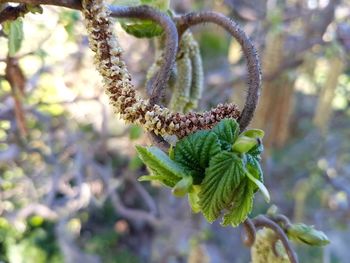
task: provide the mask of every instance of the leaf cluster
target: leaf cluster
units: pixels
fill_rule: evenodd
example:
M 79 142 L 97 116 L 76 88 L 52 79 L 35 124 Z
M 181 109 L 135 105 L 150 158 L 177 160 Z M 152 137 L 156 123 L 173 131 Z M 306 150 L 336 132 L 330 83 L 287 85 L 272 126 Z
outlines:
M 156 147 L 145 147 L 137 146 L 137 150 L 141 159 L 147 166 L 151 174 L 140 178 L 139 181 L 156 181 L 172 189 L 174 195 L 180 197 L 187 194 L 193 212 L 201 212 L 208 221 L 212 222 L 223 216 L 222 224 L 236 226 L 245 220 L 252 209 L 254 193 L 260 189 L 268 200 L 269 196 L 263 182 L 263 174 L 260 164 L 260 156 L 263 150 L 261 139 L 264 134 L 262 130 L 249 130 L 239 134 L 239 126 L 235 120 L 225 119 L 211 130 L 199 131 L 178 141 L 174 148 L 170 148 L 169 156 Z

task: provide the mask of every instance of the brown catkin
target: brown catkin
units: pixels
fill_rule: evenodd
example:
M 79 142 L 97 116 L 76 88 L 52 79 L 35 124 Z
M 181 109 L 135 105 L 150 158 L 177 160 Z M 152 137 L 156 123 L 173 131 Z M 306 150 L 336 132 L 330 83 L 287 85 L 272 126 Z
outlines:
M 209 111 L 201 113 L 190 112 L 186 114 L 176 113 L 171 112 L 167 108 L 156 105 L 151 105 L 148 100 L 140 98 L 136 92 L 131 82 L 131 77 L 121 56 L 122 50 L 116 38 L 113 34 L 112 22 L 109 19 L 109 11 L 102 0 L 83 0 L 83 12 L 85 19 L 85 24 L 88 32 L 90 47 L 95 54 L 95 63 L 99 72 L 103 78 L 106 92 L 116 112 L 127 122 L 140 125 L 148 131 L 152 131 L 158 135 L 175 135 L 181 138 L 198 130 L 206 129 L 210 129 L 221 120 L 225 118 L 232 118 L 236 119 L 241 115 L 236 105 L 232 104 L 221 104 Z

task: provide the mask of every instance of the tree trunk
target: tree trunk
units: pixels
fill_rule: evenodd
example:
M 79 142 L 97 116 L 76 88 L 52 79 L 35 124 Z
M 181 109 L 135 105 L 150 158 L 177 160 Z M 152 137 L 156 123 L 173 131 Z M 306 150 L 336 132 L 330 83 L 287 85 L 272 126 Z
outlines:
M 288 138 L 289 134 L 289 128 L 290 118 L 293 110 L 294 102 L 294 84 L 295 80 L 286 74 L 282 74 L 272 80 L 264 81 L 263 85 L 262 94 L 258 108 L 254 120 L 254 126 L 262 129 L 265 131 L 266 135 L 264 143 L 267 149 L 273 147 L 282 147 Z M 267 36 L 265 49 L 263 55 L 262 64 L 264 76 L 269 76 L 277 72 L 283 62 L 284 56 L 284 36 L 280 33 L 272 33 Z
M 342 74 L 344 67 L 344 63 L 339 56 L 334 56 L 329 61 L 329 70 L 327 78 L 323 87 L 321 91 L 313 122 L 323 133 L 327 132 L 328 126 L 332 113 L 332 103 L 337 85 L 339 76 Z

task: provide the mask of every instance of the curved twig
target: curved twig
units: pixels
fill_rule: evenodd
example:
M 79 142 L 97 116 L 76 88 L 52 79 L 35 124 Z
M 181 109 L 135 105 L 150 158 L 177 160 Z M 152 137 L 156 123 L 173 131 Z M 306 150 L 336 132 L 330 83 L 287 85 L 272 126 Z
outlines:
M 162 65 L 160 66 L 160 70 L 156 73 L 151 85 L 150 105 L 158 104 L 164 92 L 167 83 L 170 77 L 171 71 L 174 65 L 176 57 L 178 45 L 178 36 L 177 29 L 174 23 L 170 18 L 170 17 L 162 13 L 155 9 L 148 6 L 128 7 L 110 6 L 111 16 L 121 18 L 135 18 L 143 20 L 148 19 L 153 21 L 157 23 L 163 28 L 165 37 L 165 42 L 164 57 Z M 154 132 L 150 132 L 150 136 L 151 140 L 161 148 L 165 150 L 169 149 L 170 145 L 160 136 L 156 135 Z
M 65 7 L 73 9 L 78 9 L 78 10 L 82 8 L 81 1 L 82 0 L 12 0 L 8 2 L 10 2 L 26 4 L 39 5 L 51 5 Z M 0 1 L 0 2 L 4 2 L 5 1 Z
M 175 62 L 178 45 L 178 38 L 177 29 L 174 23 L 169 16 L 155 9 L 148 6 L 126 7 L 110 6 L 111 16 L 121 18 L 135 18 L 143 20 L 148 19 L 153 21 L 159 24 L 164 30 L 165 36 L 165 40 L 164 59 L 159 72 L 157 72 L 156 77 L 152 83 L 153 85 L 150 100 L 150 105 L 158 104 L 161 97 L 164 92 L 164 89 L 170 77 L 171 71 L 173 67 Z
M 261 215 L 253 219 L 253 224 L 254 224 L 256 228 L 262 227 L 266 227 L 272 229 L 276 234 L 281 241 L 285 249 L 291 263 L 297 263 L 299 262 L 297 256 L 290 243 L 286 235 L 280 226 L 276 223 L 270 219 L 265 216 Z
M 216 24 L 222 27 L 226 30 L 238 41 L 242 48 L 247 61 L 248 79 L 248 90 L 244 108 L 238 120 L 242 131 L 248 126 L 253 117 L 257 105 L 261 87 L 261 73 L 260 64 L 256 49 L 248 37 L 239 26 L 239 25 L 227 17 L 219 13 L 211 11 L 203 11 L 205 12 L 191 13 L 176 18 L 179 35 L 180 35 L 192 26 L 209 22 Z
M 236 119 L 240 116 L 240 112 L 235 104 L 220 104 L 210 110 L 201 113 L 191 112 L 184 114 L 176 112 L 172 112 L 168 109 L 157 104 L 151 105 L 149 101 L 144 99 L 139 96 L 131 82 L 131 76 L 127 69 L 126 65 L 122 58 L 122 50 L 118 42 L 113 33 L 112 23 L 109 19 L 109 11 L 102 0 L 85 0 L 83 12 L 87 29 L 89 33 L 89 39 L 90 47 L 95 53 L 95 63 L 100 73 L 103 77 L 106 91 L 115 110 L 125 121 L 140 125 L 147 131 L 152 131 L 158 135 L 175 135 L 182 138 L 198 130 L 206 130 L 211 128 L 225 118 L 232 118 Z
M 276 214 L 278 215 L 269 216 L 269 218 L 270 218 L 275 222 L 279 224 L 282 224 L 282 226 L 284 230 L 288 229 L 291 225 L 291 223 L 289 219 L 284 215 L 280 214 Z
M 250 247 L 254 244 L 256 237 L 256 229 L 254 224 L 250 218 L 247 218 L 243 223 L 244 232 L 243 241 L 244 245 L 248 246 L 246 247 Z

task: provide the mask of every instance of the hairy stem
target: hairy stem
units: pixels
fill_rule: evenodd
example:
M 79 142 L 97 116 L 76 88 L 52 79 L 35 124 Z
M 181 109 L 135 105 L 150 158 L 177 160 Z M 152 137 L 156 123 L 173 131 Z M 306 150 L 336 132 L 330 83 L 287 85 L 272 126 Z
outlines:
M 163 62 L 160 67 L 160 71 L 157 73 L 156 77 L 152 83 L 152 90 L 150 100 L 150 105 L 158 104 L 163 93 L 170 76 L 172 67 L 174 66 L 177 50 L 178 44 L 178 36 L 176 27 L 174 23 L 169 16 L 152 8 L 148 6 L 130 7 L 124 7 L 110 6 L 111 16 L 121 18 L 135 18 L 143 20 L 148 19 L 153 21 L 159 24 L 164 29 L 165 37 L 165 45 Z
M 152 80 L 150 100 L 149 101 L 151 105 L 158 104 L 164 93 L 164 90 L 171 74 L 171 71 L 174 66 L 178 45 L 178 38 L 177 29 L 174 23 L 170 17 L 159 11 L 148 6 L 130 7 L 125 7 L 111 6 L 110 9 L 112 17 L 123 18 L 135 18 L 143 20 L 148 19 L 153 21 L 160 25 L 163 28 L 165 37 L 164 36 L 165 48 L 163 53 L 163 57 L 160 69 Z M 161 148 L 166 151 L 170 146 L 162 137 L 157 135 L 151 130 L 150 135 L 151 140 Z
M 180 35 L 192 26 L 209 22 L 216 24 L 222 27 L 226 30 L 238 41 L 242 48 L 247 61 L 248 79 L 248 90 L 245 105 L 241 115 L 238 120 L 240 125 L 241 130 L 244 130 L 249 124 L 253 117 L 253 115 L 257 105 L 261 87 L 261 74 L 260 65 L 256 49 L 250 40 L 238 24 L 233 21 L 222 14 L 211 11 L 203 11 L 205 12 L 191 13 L 176 18 L 179 35 Z
M 243 238 L 243 242 L 247 247 L 251 247 L 254 243 L 256 238 L 256 230 L 255 226 L 250 218 L 247 218 L 243 223 L 244 234 Z

